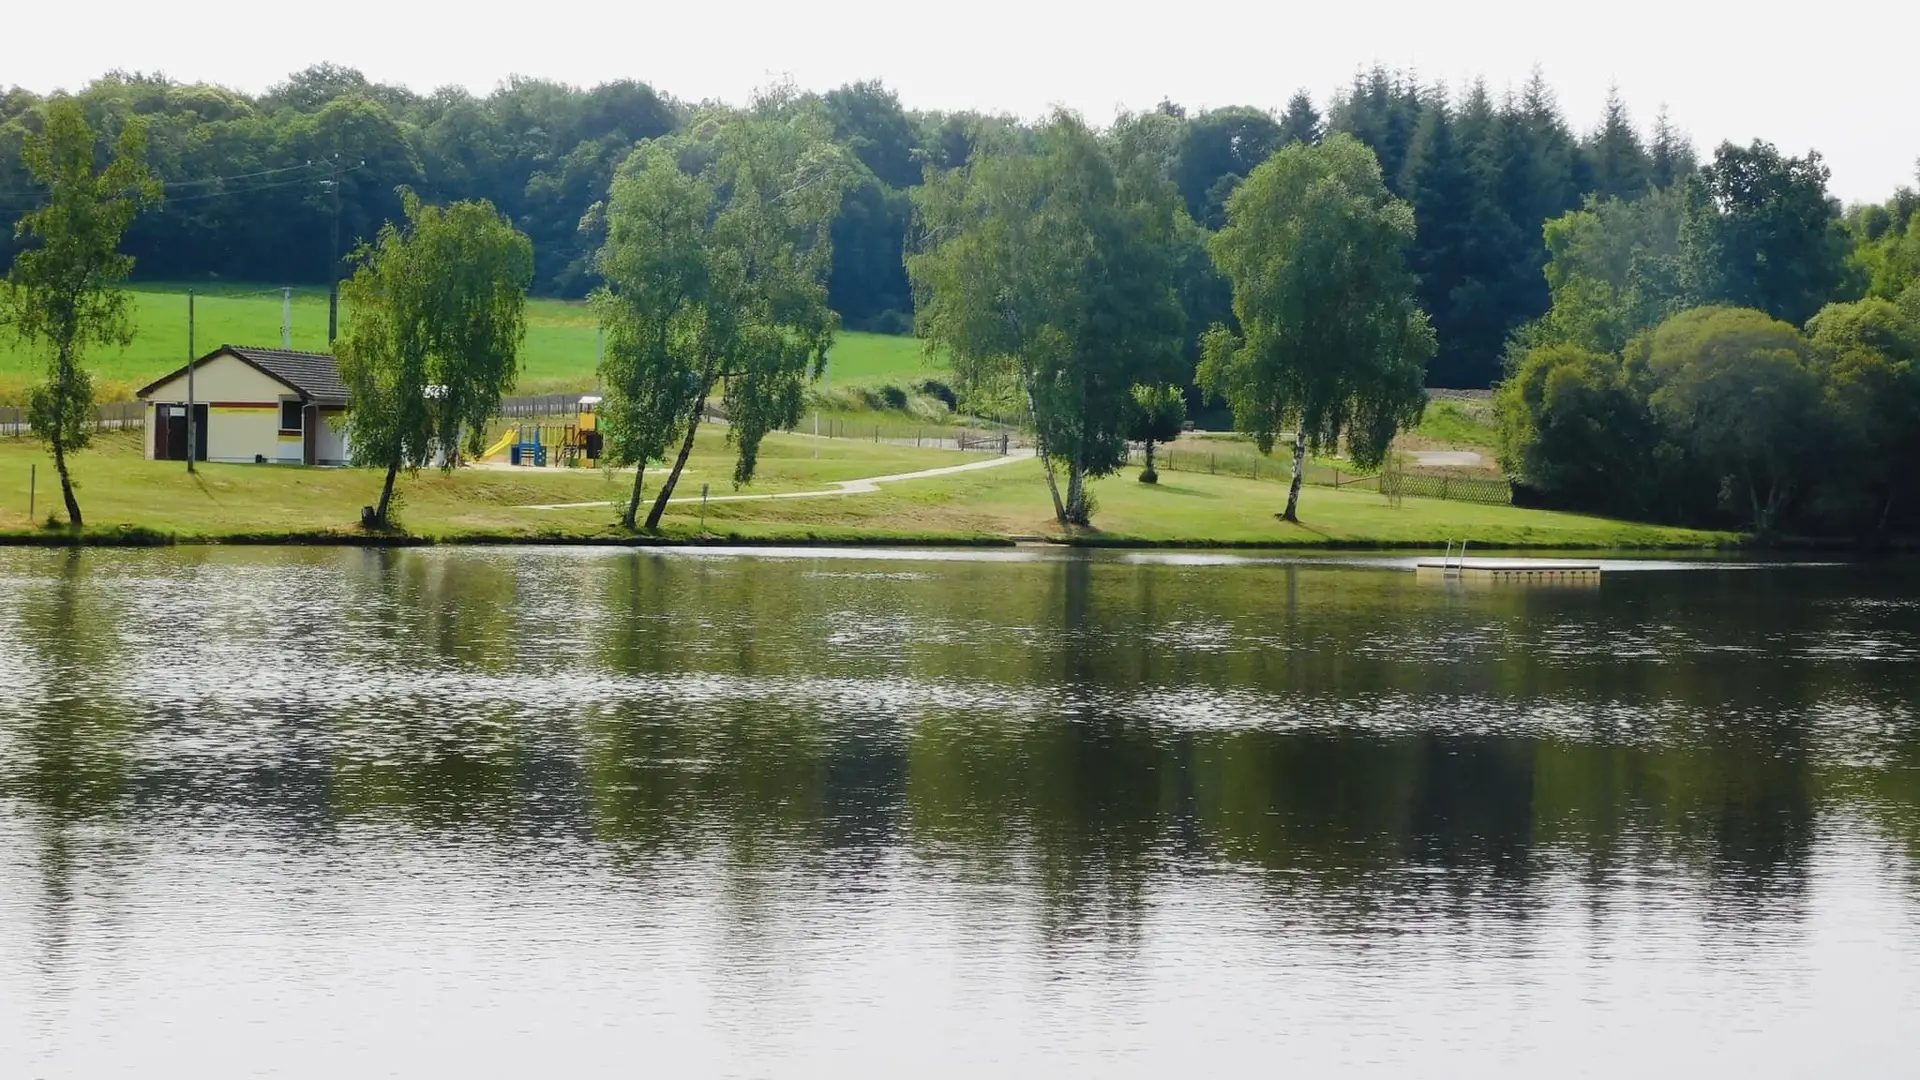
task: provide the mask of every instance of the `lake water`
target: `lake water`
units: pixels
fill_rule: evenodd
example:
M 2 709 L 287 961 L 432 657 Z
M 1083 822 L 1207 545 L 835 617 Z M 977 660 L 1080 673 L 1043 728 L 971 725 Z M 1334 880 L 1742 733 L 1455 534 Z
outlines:
M 1479 587 L 1419 582 L 1392 561 L 1038 553 L 773 553 L 495 550 L 182 549 L 146 552 L 0 552 L 0 1076 L 873 1076 L 1910 1077 L 1920 1073 L 1920 571 L 1911 566 L 1618 566 L 1595 588 Z

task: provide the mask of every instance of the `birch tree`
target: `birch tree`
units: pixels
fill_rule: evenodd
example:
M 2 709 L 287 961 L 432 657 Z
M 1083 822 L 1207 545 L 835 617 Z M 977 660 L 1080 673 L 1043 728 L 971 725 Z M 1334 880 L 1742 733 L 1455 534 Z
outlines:
M 412 192 L 404 192 L 405 225 L 390 223 L 356 255 L 359 267 L 341 291 L 353 319 L 336 346 L 342 380 L 350 390 L 351 455 L 354 465 L 387 470 L 378 504 L 365 523 L 374 528 L 389 529 L 395 482 L 401 469 L 413 473 L 440 454 L 445 468 L 451 468 L 460 450 L 477 455 L 484 446 L 485 428 L 518 375 L 520 346 L 524 339 L 526 292 L 533 273 L 532 243 L 486 201 L 459 202 L 444 208 L 426 206 Z
M 915 191 L 922 239 L 907 265 L 916 290 L 917 328 L 930 345 L 946 348 L 964 389 L 1014 385 L 1025 400 L 1057 521 L 1064 527 L 1090 525 L 1092 507 L 1087 481 L 1114 472 L 1125 463 L 1134 384 L 1164 380 L 1180 362 L 1186 317 L 1173 285 L 1179 222 L 1186 215 L 1175 189 L 1143 155 L 1118 154 L 1075 116 L 1060 112 L 1038 135 L 1038 149 L 1030 154 L 987 154 Z M 1064 497 L 1057 476 L 1066 470 Z
M 1337 448 L 1344 439 L 1353 462 L 1362 469 L 1379 466 L 1397 432 L 1418 422 L 1425 406 L 1424 366 L 1435 350 L 1434 334 L 1416 299 L 1405 256 L 1415 234 L 1413 210 L 1387 192 L 1375 154 L 1349 135 L 1334 135 L 1318 146 L 1290 145 L 1254 171 L 1228 201 L 1228 225 L 1211 241 L 1214 258 L 1233 285 L 1237 330 L 1218 325 L 1206 335 L 1199 375 L 1202 387 L 1230 403 L 1237 428 L 1251 434 L 1263 454 L 1286 432 L 1292 435 L 1292 477 L 1283 519 L 1296 522 L 1306 454 Z
M 17 254 L 0 291 L 0 321 L 21 343 L 45 356 L 46 375 L 30 394 L 30 421 L 38 438 L 48 446 L 56 466 L 69 525 L 78 527 L 84 524 L 72 481 L 69 455 L 90 443 L 94 389 L 84 359 L 90 346 L 125 346 L 133 337 L 126 293 L 118 287 L 131 272 L 134 260 L 118 251 L 123 235 L 142 207 L 158 199 L 162 189 L 146 167 L 146 131 L 139 119 L 128 121 L 115 142 L 106 168 L 96 167 L 96 136 L 77 102 L 62 97 L 48 103 L 43 131 L 24 140 L 23 157 L 32 180 L 47 188 L 46 202 L 20 219 L 14 231 L 28 246 Z
M 780 99 L 762 101 L 749 113 L 708 116 L 683 137 L 643 145 L 619 168 L 606 205 L 607 241 L 596 258 L 606 285 L 593 300 L 609 338 L 602 373 L 609 463 L 636 465 L 637 474 L 621 523 L 635 527 L 646 463 L 680 444 L 644 525 L 657 529 L 688 461 L 711 397 L 720 393 L 736 455 L 733 482 L 738 487 L 752 481 L 763 436 L 798 423 L 805 384 L 820 374 L 839 319 L 827 304 L 826 280 L 833 256 L 829 228 L 855 171 L 817 116 Z

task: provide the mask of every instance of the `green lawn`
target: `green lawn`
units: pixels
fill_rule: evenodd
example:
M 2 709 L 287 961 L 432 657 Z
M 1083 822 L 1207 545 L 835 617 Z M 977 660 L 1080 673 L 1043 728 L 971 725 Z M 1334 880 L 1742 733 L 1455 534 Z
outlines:
M 101 401 L 130 400 L 134 390 L 184 364 L 188 355 L 186 285 L 141 284 L 131 288 L 135 339 L 126 349 L 100 349 L 88 357 Z M 528 306 L 528 331 L 518 392 L 530 394 L 583 390 L 594 386 L 597 357 L 597 323 L 582 302 L 535 299 Z M 277 346 L 281 343 L 282 298 L 278 288 L 250 285 L 196 286 L 194 351 L 203 354 L 222 344 Z M 925 356 L 917 339 L 843 332 L 831 352 L 833 382 L 837 385 L 917 384 L 944 369 Z M 326 350 L 327 296 L 325 288 L 305 287 L 295 289 L 291 339 L 296 350 Z M 9 340 L 0 340 L 0 405 L 24 403 L 26 389 L 39 377 L 38 363 Z
M 1478 548 L 1521 547 L 1648 548 L 1699 547 L 1733 542 L 1732 535 L 1633 524 L 1571 514 L 1409 498 L 1396 510 L 1375 493 L 1309 487 L 1303 494 L 1300 526 L 1277 521 L 1286 490 L 1278 483 L 1196 474 L 1165 474 L 1159 486 L 1140 485 L 1130 472 L 1094 484 L 1096 530 L 1080 538 L 1095 542 L 1212 545 L 1439 546 L 1464 539 Z M 133 527 L 184 539 L 355 535 L 358 510 L 376 499 L 381 474 L 368 470 L 205 464 L 191 477 L 180 462 L 145 462 L 133 435 L 108 436 L 73 460 L 89 531 L 110 535 Z M 998 468 L 887 485 L 878 492 L 822 498 L 713 503 L 704 518 L 708 535 L 761 539 L 960 540 L 1058 535 L 1038 465 L 1029 461 Z M 416 535 L 435 538 L 617 539 L 612 504 L 630 489 L 631 475 L 582 470 L 466 469 L 450 474 L 428 471 L 402 481 L 401 523 Z M 747 494 L 814 490 L 836 480 L 893 474 L 978 460 L 977 454 L 775 434 L 763 446 L 760 477 Z M 39 472 L 37 519 L 59 505 L 50 462 L 32 439 L 0 438 L 0 533 L 42 533 L 26 513 L 29 465 Z M 731 456 L 719 432 L 703 437 L 679 493 L 697 497 L 704 482 L 716 496 L 730 494 Z M 670 512 L 664 532 L 684 538 L 700 529 L 699 506 L 680 503 Z M 567 510 L 527 510 L 527 503 L 590 503 Z
M 1429 402 L 1420 424 L 1414 429 L 1414 433 L 1435 444 L 1465 448 L 1491 448 L 1498 445 L 1498 432 L 1494 425 L 1491 403 L 1465 402 L 1447 399 L 1436 399 Z

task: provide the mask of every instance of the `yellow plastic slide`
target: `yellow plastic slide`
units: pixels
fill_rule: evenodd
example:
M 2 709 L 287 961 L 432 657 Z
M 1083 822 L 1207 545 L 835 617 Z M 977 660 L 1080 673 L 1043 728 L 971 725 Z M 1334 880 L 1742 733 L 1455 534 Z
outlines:
M 518 440 L 519 434 L 519 427 L 508 427 L 501 438 L 484 452 L 482 459 L 490 459 L 506 450 L 509 446 Z

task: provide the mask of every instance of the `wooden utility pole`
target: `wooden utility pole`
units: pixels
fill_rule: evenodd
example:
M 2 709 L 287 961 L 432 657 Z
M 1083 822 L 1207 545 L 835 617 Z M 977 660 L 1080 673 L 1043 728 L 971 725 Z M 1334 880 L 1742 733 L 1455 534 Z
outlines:
M 187 329 L 188 359 L 187 382 L 186 453 L 188 473 L 196 472 L 197 440 L 194 384 L 196 361 L 194 340 L 195 320 L 195 293 L 190 288 L 187 295 L 189 307 Z

